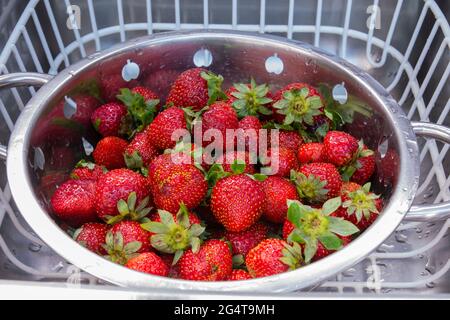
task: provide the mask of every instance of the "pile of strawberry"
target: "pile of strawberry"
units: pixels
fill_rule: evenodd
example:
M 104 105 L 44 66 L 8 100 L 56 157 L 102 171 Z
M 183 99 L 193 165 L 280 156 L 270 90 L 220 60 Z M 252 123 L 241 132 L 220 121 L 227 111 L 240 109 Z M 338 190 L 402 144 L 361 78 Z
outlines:
M 51 207 L 55 216 L 72 228 L 73 238 L 88 249 L 130 269 L 161 276 L 205 281 L 241 280 L 268 276 L 296 269 L 326 256 L 346 245 L 376 219 L 382 208 L 382 199 L 371 191 L 370 179 L 375 169 L 374 152 L 354 137 L 342 130 L 345 126 L 345 118 L 326 96 L 313 86 L 303 83 L 292 83 L 272 94 L 266 84 L 257 85 L 254 80 L 237 84 L 222 92 L 222 77 L 200 67 L 182 72 L 171 86 L 164 107 L 157 95 L 146 87 L 122 88 L 115 98 L 97 108 L 91 115 L 91 123 L 101 136 L 90 159 L 82 159 L 71 172 L 70 179 L 59 186 L 51 198 Z M 230 151 L 211 165 L 191 161 L 194 153 L 206 146 L 186 145 L 172 140 L 172 133 L 179 129 L 192 129 L 192 124 L 201 120 L 203 131 L 213 128 L 225 133 L 226 129 L 279 130 L 279 144 L 268 146 L 268 156 L 260 158 L 257 164 L 248 161 L 253 156 L 246 150 Z M 261 169 L 267 168 L 270 155 L 278 155 L 280 169 L 270 175 L 261 175 Z

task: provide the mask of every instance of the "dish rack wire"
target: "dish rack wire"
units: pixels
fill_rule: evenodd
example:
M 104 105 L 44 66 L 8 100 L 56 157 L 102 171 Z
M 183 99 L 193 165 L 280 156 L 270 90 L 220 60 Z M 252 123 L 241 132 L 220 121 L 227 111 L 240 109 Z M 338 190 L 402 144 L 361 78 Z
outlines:
M 96 1 L 90 0 L 70 1 L 30 0 L 25 8 L 0 54 L 0 73 L 27 71 L 55 74 L 82 58 L 112 45 L 140 35 L 172 30 L 195 29 L 224 29 L 276 34 L 309 42 L 349 60 L 377 78 L 399 102 L 410 119 L 434 122 L 449 125 L 450 91 L 448 84 L 449 72 L 450 27 L 437 2 L 428 0 L 366 1 L 343 0 L 333 2 L 325 0 L 287 0 L 278 2 L 282 10 L 274 15 L 270 13 L 276 1 L 262 0 L 243 1 L 197 0 Z M 402 224 L 390 238 L 362 262 L 325 282 L 303 292 L 370 293 L 393 293 L 450 294 L 450 243 L 449 238 L 450 220 L 441 222 L 425 224 L 413 223 Z M 15 208 L 6 179 L 5 166 L 0 165 L 0 278 L 50 283 L 55 281 L 110 286 L 72 266 L 54 253 L 31 231 Z M 449 146 L 430 140 L 421 142 L 422 176 L 417 203 L 450 201 L 450 161 Z M 0 93 L 0 143 L 6 144 L 15 121 L 26 103 L 37 90 L 31 87 L 6 90 Z M 404 16 L 413 7 L 417 13 L 412 21 L 405 21 Z M 309 6 L 310 10 L 307 18 L 302 10 Z M 0 19 L 8 19 L 6 8 Z M 398 34 L 408 28 L 406 34 Z

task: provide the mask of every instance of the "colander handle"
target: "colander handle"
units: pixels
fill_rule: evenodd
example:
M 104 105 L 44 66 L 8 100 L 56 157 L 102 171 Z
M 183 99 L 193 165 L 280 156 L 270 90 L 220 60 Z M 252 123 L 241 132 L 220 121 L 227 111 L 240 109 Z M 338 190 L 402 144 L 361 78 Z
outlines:
M 25 86 L 39 86 L 39 87 L 44 85 L 54 77 L 46 74 L 36 73 L 29 73 L 15 73 L 0 75 L 0 89 L 5 89 L 14 87 Z M 0 159 L 6 160 L 7 155 L 7 147 L 0 144 Z
M 435 204 L 413 205 L 404 219 L 408 221 L 427 222 L 441 220 L 450 218 L 450 201 Z M 418 136 L 435 139 L 450 144 L 450 128 L 437 124 L 425 122 L 412 122 L 411 124 L 414 132 Z

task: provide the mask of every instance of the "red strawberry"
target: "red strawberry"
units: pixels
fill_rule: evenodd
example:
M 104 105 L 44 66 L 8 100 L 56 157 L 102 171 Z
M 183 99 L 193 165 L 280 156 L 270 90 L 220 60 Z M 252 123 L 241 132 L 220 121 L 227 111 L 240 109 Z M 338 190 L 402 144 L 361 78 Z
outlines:
M 95 181 L 89 180 L 68 180 L 58 187 L 51 199 L 51 204 L 54 214 L 68 224 L 74 227 L 77 227 L 85 223 L 96 221 L 97 217 L 95 213 L 95 204 L 96 200 L 95 195 Z
M 316 143 L 312 142 L 314 143 L 307 143 L 300 146 L 298 150 L 297 155 L 299 162 L 302 164 L 318 162 L 325 162 L 326 160 L 323 150 L 323 144 L 321 143 Z
M 247 280 L 252 279 L 252 277 L 247 271 L 240 269 L 235 269 L 233 270 L 232 270 L 231 274 L 228 280 L 230 281 L 234 281 Z
M 74 170 L 73 169 L 70 175 L 71 179 L 80 180 L 95 180 L 95 181 L 102 175 L 108 171 L 105 167 L 97 165 L 91 162 L 88 162 L 84 160 L 80 160 L 77 164 Z
M 231 244 L 233 252 L 233 255 L 242 255 L 244 258 L 250 250 L 263 240 L 266 239 L 269 231 L 269 229 L 267 225 L 261 222 L 257 222 L 248 229 L 249 230 L 238 232 L 233 232 L 225 231 L 224 236 Z
M 238 232 L 246 230 L 252 225 L 261 217 L 263 208 L 265 201 L 265 194 L 260 182 L 256 181 L 244 174 L 240 174 L 227 177 L 219 180 L 213 188 L 211 196 L 211 208 L 216 219 L 229 231 L 234 232 Z
M 242 129 L 243 131 L 244 145 L 245 149 L 244 149 L 239 145 L 239 141 L 242 145 L 242 142 L 236 138 L 237 150 L 244 150 L 255 153 L 255 155 L 258 151 L 259 139 L 259 133 L 262 128 L 262 124 L 256 116 L 246 116 L 240 120 L 238 125 L 238 129 Z M 240 137 L 238 134 L 238 138 Z
M 160 257 L 156 254 L 152 252 L 146 252 L 130 259 L 125 265 L 125 267 L 141 272 L 160 276 L 167 277 L 169 273 L 169 268 Z
M 168 96 L 166 102 L 168 105 L 172 104 L 177 107 L 192 107 L 194 111 L 198 111 L 207 105 L 213 103 L 219 98 L 223 99 L 227 97 L 222 93 L 221 88 L 223 77 L 215 75 L 213 73 L 201 68 L 194 68 L 185 71 L 178 76 L 171 88 Z
M 173 260 L 172 264 L 176 264 L 186 250 L 191 248 L 192 252 L 196 253 L 199 251 L 201 242 L 200 237 L 206 229 L 200 225 L 201 222 L 195 214 L 189 212 L 185 205 L 181 203 L 180 208 L 176 216 L 169 212 L 162 210 L 158 210 L 158 214 L 149 221 L 142 224 L 141 227 L 150 232 L 151 236 L 151 245 L 160 252 L 168 254 L 174 254 Z
M 358 150 L 358 143 L 357 139 L 350 135 L 344 132 L 340 131 L 329 131 L 326 135 L 324 139 L 323 146 L 324 144 L 323 151 L 327 161 L 333 164 L 338 167 L 344 166 L 350 162 L 353 158 L 355 154 Z
M 238 118 L 234 109 L 226 102 L 218 101 L 211 105 L 210 106 L 207 111 L 204 112 L 202 116 L 202 131 L 204 136 L 209 129 L 214 129 L 219 131 L 222 135 L 222 151 L 227 147 L 227 138 L 226 129 L 237 129 L 239 125 Z M 209 145 L 213 141 L 204 141 L 203 144 L 205 146 Z M 229 142 L 232 143 L 233 139 Z M 231 147 L 235 147 L 232 144 Z
M 105 238 L 109 227 L 105 224 L 99 223 L 85 223 L 80 229 L 76 230 L 73 237 L 75 241 L 81 244 L 88 249 L 92 251 L 101 255 L 105 255 L 106 251 L 103 246 L 105 243 Z
M 341 196 L 344 195 L 348 192 L 352 192 L 357 190 L 361 188 L 361 185 L 353 182 L 343 182 L 342 185 L 340 194 Z
M 128 145 L 125 151 L 124 156 L 125 162 L 128 168 L 133 169 L 138 169 L 145 168 L 149 166 L 152 160 L 158 156 L 158 150 L 154 147 L 150 138 L 147 132 L 139 132 Z
M 117 102 L 112 102 L 103 105 L 98 108 L 92 113 L 91 120 L 92 124 L 97 131 L 104 137 L 111 136 L 120 136 L 125 134 L 126 116 L 128 112 L 126 107 L 122 104 Z
M 290 125 L 293 123 L 298 123 L 304 125 L 314 125 L 316 117 L 323 114 L 324 105 L 322 97 L 314 87 L 304 83 L 292 83 L 279 90 L 274 97 L 274 102 L 273 106 L 278 114 L 284 115 L 284 119 L 283 123 L 286 125 Z
M 147 128 L 146 131 L 154 145 L 157 149 L 162 150 L 173 148 L 176 144 L 177 141 L 172 140 L 172 134 L 177 130 L 186 129 L 186 121 L 184 113 L 182 109 L 175 107 L 171 107 L 161 112 L 153 121 Z
M 361 185 L 365 183 L 370 179 L 373 174 L 375 170 L 375 156 L 373 151 L 369 149 L 360 140 L 358 151 L 353 161 L 345 168 L 343 168 L 343 179 L 346 180 L 350 179 L 350 181 L 355 182 Z
M 123 244 L 125 247 L 128 243 L 135 242 L 140 242 L 140 247 L 134 252 L 138 253 L 142 253 L 146 252 L 151 251 L 150 238 L 150 233 L 142 228 L 139 222 L 135 221 L 124 220 L 117 223 L 111 228 L 111 232 L 113 236 L 119 233 L 122 235 L 123 240 Z
M 216 281 L 222 281 L 227 279 L 230 277 L 232 270 L 232 256 L 227 243 L 222 240 L 208 240 L 202 245 L 197 253 L 194 253 L 190 250 L 187 251 L 179 261 L 180 275 L 181 278 L 187 280 Z
M 333 216 L 341 217 L 355 224 L 361 231 L 367 229 L 376 219 L 382 209 L 382 199 L 377 195 L 370 191 L 370 183 L 368 183 L 363 186 L 359 186 L 356 190 L 348 190 L 343 192 L 342 197 L 342 206 L 337 211 L 333 213 Z
M 100 80 L 100 86 L 103 99 L 108 102 L 113 102 L 117 101 L 115 97 L 119 94 L 119 90 L 123 88 L 129 88 L 133 87 L 137 82 L 134 80 L 127 82 L 123 79 L 119 71 L 114 73 L 102 74 Z
M 271 222 L 278 223 L 282 223 L 286 219 L 288 206 L 287 205 L 287 200 L 299 200 L 295 185 L 285 179 L 281 177 L 274 176 L 270 176 L 262 182 L 263 187 L 266 195 L 266 200 L 263 212 L 263 217 Z
M 291 176 L 295 183 L 300 197 L 314 203 L 321 202 L 339 195 L 342 184 L 342 180 L 340 175 L 335 166 L 329 163 L 311 163 L 302 165 L 298 171 L 293 173 Z
M 233 172 L 231 167 L 236 161 L 240 162 L 245 163 L 245 167 L 244 172 L 250 174 L 254 174 L 256 171 L 254 163 L 256 163 L 256 159 L 252 159 L 250 154 L 248 152 L 238 151 L 234 151 L 232 152 L 228 152 L 223 156 L 219 156 L 216 161 L 216 163 L 221 164 L 225 172 Z
M 285 272 L 289 270 L 293 270 L 299 267 L 301 263 L 301 251 L 299 246 L 292 247 L 288 245 L 286 241 L 278 239 L 266 239 L 260 243 L 250 251 L 246 257 L 245 262 L 249 272 L 252 277 L 265 277 Z
M 180 278 L 180 270 L 179 265 L 178 263 L 174 265 L 173 266 L 174 255 L 170 254 L 161 254 L 160 256 L 166 265 L 169 271 L 168 276 L 168 277 L 173 278 Z
M 159 100 L 159 97 L 151 90 L 145 87 L 141 86 L 136 86 L 138 87 L 134 87 L 131 91 L 133 93 L 141 95 L 144 99 L 144 101 L 155 100 Z M 155 106 L 158 111 L 160 107 L 160 104 L 159 104 Z
M 226 93 L 230 102 L 237 111 L 239 117 L 242 118 L 246 116 L 271 115 L 272 111 L 269 107 L 272 101 L 270 97 L 269 87 L 265 84 L 257 85 L 253 78 L 249 84 L 237 83 L 231 88 L 228 89 Z
M 128 169 L 115 169 L 103 175 L 97 180 L 97 184 L 95 192 L 95 206 L 97 214 L 100 218 L 105 219 L 112 223 L 119 221 L 125 217 L 129 216 L 134 220 L 138 220 L 146 215 L 150 210 L 146 207 L 149 202 L 149 194 L 150 192 L 147 179 L 141 175 Z
M 282 177 L 289 177 L 291 170 L 297 170 L 299 166 L 297 158 L 295 153 L 289 149 L 284 148 L 280 147 L 281 148 L 270 148 L 267 153 L 267 157 L 261 157 L 261 162 L 265 167 L 265 174 L 270 175 L 274 175 Z
M 320 209 L 304 205 L 297 201 L 292 201 L 289 203 L 288 216 L 288 220 L 283 227 L 283 237 L 289 242 L 297 242 L 303 245 L 305 261 L 307 263 L 321 258 L 341 248 L 351 240 L 350 236 L 358 232 L 358 228 L 350 222 L 344 219 L 333 216 L 342 204 L 340 197 L 336 197 L 325 202 Z
M 303 140 L 299 134 L 297 132 L 293 131 L 280 130 L 279 133 L 279 140 L 278 147 L 283 148 L 289 149 L 290 150 L 296 154 L 299 148 L 303 142 Z M 275 145 L 271 147 L 277 147 L 277 145 Z M 272 135 L 273 131 L 271 131 Z
M 97 165 L 105 166 L 109 170 L 115 169 L 122 168 L 126 166 L 124 158 L 124 153 L 126 148 L 128 144 L 126 140 L 116 137 L 110 136 L 102 139 L 98 142 L 94 150 L 93 155 L 94 160 Z
M 207 182 L 202 172 L 192 164 L 186 163 L 175 163 L 172 161 L 174 154 L 165 154 L 155 159 L 151 164 L 149 168 L 149 178 L 151 181 L 151 188 L 155 203 L 158 208 L 172 212 L 176 212 L 182 202 L 190 209 L 197 207 L 205 197 L 208 186 Z M 181 157 L 188 157 L 190 161 L 190 156 L 182 153 Z

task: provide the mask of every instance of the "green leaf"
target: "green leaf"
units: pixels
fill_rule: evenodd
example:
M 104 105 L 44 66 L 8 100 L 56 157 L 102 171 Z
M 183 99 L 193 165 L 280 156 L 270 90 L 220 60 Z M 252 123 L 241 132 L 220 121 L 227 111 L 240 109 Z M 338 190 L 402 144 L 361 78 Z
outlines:
M 246 165 L 244 161 L 240 159 L 236 159 L 230 167 L 234 174 L 242 174 L 245 170 Z
M 300 221 L 302 215 L 301 212 L 300 206 L 299 204 L 295 202 L 291 202 L 290 205 L 288 202 L 289 207 L 288 208 L 287 216 L 288 220 L 292 223 L 298 228 L 302 227 L 301 226 Z
M 245 262 L 243 254 L 233 255 L 232 260 L 233 266 L 234 268 L 242 266 Z
M 131 253 L 136 253 L 141 247 L 142 246 L 141 242 L 137 241 L 133 241 L 126 244 L 123 249 L 126 255 L 133 254 Z
M 193 253 L 197 253 L 200 249 L 201 243 L 201 241 L 199 237 L 194 237 L 190 239 L 190 243 L 191 247 Z
M 117 208 L 120 214 L 120 215 L 124 216 L 130 213 L 127 202 L 125 200 L 121 199 L 120 199 L 117 204 Z
M 266 180 L 268 177 L 269 176 L 259 173 L 254 174 L 252 175 L 255 180 L 260 181 L 261 181 L 261 182 Z
M 204 227 L 199 224 L 194 224 L 190 227 L 189 231 L 192 236 L 196 237 L 200 237 L 203 233 L 205 231 L 205 227 Z
M 168 232 L 169 230 L 168 226 L 160 222 L 157 222 L 151 221 L 141 224 L 141 226 L 142 228 L 150 232 L 157 234 L 163 234 Z
M 326 201 L 322 206 L 322 210 L 323 214 L 328 215 L 329 215 L 334 212 L 341 206 L 342 202 L 341 197 L 339 196 L 334 198 L 333 198 Z
M 174 257 L 172 262 L 172 266 L 176 265 L 180 258 L 183 256 L 184 252 L 183 250 L 179 250 L 175 252 Z
M 334 234 L 330 232 L 325 232 L 325 233 L 319 236 L 318 238 L 319 240 L 327 250 L 337 250 L 341 248 L 342 246 L 342 241 L 339 237 Z
M 311 261 L 311 260 L 315 255 L 317 251 L 318 243 L 317 239 L 313 238 L 305 238 L 305 245 L 304 254 L 305 262 L 308 263 Z
M 170 212 L 163 210 L 158 210 L 158 213 L 160 217 L 162 223 L 166 225 L 174 224 L 175 222 L 173 216 Z
M 135 207 L 137 199 L 136 192 L 131 192 L 128 197 L 127 202 L 127 204 L 129 211 L 133 212 L 135 209 Z
M 341 218 L 333 217 L 328 217 L 329 222 L 329 226 L 328 227 L 329 231 L 337 234 L 341 236 L 348 236 L 356 233 L 360 230 L 353 224 L 351 222 Z

